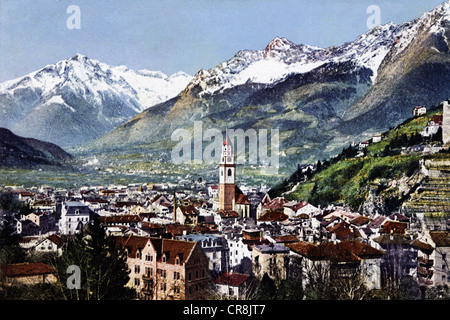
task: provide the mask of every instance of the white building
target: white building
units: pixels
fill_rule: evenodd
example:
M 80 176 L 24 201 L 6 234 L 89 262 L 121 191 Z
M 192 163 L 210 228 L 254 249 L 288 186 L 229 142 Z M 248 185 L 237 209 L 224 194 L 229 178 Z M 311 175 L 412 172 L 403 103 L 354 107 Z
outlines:
M 88 206 L 78 201 L 69 201 L 62 205 L 61 213 L 61 217 L 59 221 L 59 229 L 61 234 L 75 234 L 81 229 L 83 225 L 90 222 L 92 212 Z

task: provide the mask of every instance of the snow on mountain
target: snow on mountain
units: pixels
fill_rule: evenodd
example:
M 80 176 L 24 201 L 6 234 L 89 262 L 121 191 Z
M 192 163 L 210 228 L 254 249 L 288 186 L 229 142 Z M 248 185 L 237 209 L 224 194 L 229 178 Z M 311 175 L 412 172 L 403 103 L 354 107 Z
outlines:
M 107 91 L 122 97 L 135 112 L 139 112 L 147 108 L 176 96 L 185 87 L 192 77 L 185 73 L 180 72 L 170 77 L 161 72 L 145 70 L 134 71 L 124 66 L 111 66 L 78 53 L 68 59 L 61 61 L 53 65 L 48 65 L 39 70 L 17 79 L 7 81 L 0 84 L 0 94 L 7 94 L 14 95 L 17 89 L 32 88 L 44 98 L 54 95 L 57 89 L 66 87 L 81 95 L 94 104 L 102 102 L 102 93 Z
M 186 86 L 192 78 L 187 73 L 179 72 L 169 77 L 162 72 L 145 70 L 134 71 L 124 66 L 111 66 L 78 53 L 70 58 L 45 67 L 20 78 L 0 83 L 0 126 L 7 128 L 20 135 L 32 137 L 64 146 L 71 145 L 91 140 L 106 133 L 146 109 L 171 98 L 179 94 Z
M 264 50 L 246 50 L 240 51 L 232 58 L 208 70 L 200 70 L 191 82 L 188 87 L 199 86 L 202 90 L 198 95 L 210 94 L 247 83 L 269 84 L 284 79 L 289 75 L 306 73 L 325 64 L 349 61 L 355 62 L 355 68 L 366 68 L 372 71 L 371 82 L 375 82 L 378 74 L 378 70 L 383 60 L 392 49 L 395 55 L 400 54 L 411 42 L 420 30 L 428 27 L 430 32 L 441 33 L 445 30 L 446 23 L 450 20 L 450 0 L 431 11 L 424 14 L 418 19 L 398 25 L 391 23 L 375 27 L 353 41 L 336 47 L 322 48 L 305 45 L 298 45 L 285 38 L 277 37 L 270 42 Z

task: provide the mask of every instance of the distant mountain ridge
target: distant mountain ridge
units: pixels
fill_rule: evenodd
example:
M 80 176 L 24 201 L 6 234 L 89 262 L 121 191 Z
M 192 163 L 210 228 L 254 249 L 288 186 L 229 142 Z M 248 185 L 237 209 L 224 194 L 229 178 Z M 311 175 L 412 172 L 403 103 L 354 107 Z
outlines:
M 0 126 L 6 127 L 21 135 L 30 136 L 65 146 L 73 145 L 97 138 L 113 129 L 145 109 L 168 99 L 178 94 L 186 85 L 192 77 L 182 72 L 177 73 L 169 77 L 161 72 L 145 70 L 133 71 L 124 66 L 113 67 L 78 53 L 70 58 L 48 66 L 20 78 L 0 83 Z
M 51 143 L 31 138 L 25 138 L 16 135 L 9 130 L 4 128 L 0 128 L 0 166 L 5 167 L 28 167 L 36 165 L 58 165 L 65 161 L 73 158 L 71 154 L 68 153 L 58 146 Z
M 169 137 L 178 128 L 192 129 L 195 121 L 202 121 L 203 129 L 215 128 L 225 132 L 226 128 L 280 129 L 281 162 L 290 165 L 315 161 L 337 154 L 352 141 L 364 140 L 401 122 L 410 116 L 413 106 L 423 104 L 436 105 L 450 96 L 450 63 L 449 46 L 450 0 L 414 20 L 398 25 L 391 23 L 373 28 L 350 42 L 327 48 L 294 43 L 283 37 L 276 37 L 262 50 L 241 50 L 233 57 L 208 70 L 201 70 L 192 77 L 181 73 L 168 78 L 160 73 L 130 71 L 125 67 L 111 67 L 78 54 L 68 59 L 19 79 L 0 84 L 0 125 L 11 129 L 19 134 L 35 137 L 64 146 L 80 144 L 99 150 L 126 148 L 135 145 L 157 144 L 166 151 L 174 146 Z M 152 96 L 150 81 L 156 81 L 160 87 L 154 92 L 163 94 Z
M 204 129 L 216 128 L 224 132 L 226 128 L 256 129 L 265 128 L 279 128 L 281 147 L 285 162 L 295 163 L 316 161 L 337 154 L 351 142 L 364 140 L 397 124 L 410 117 L 412 108 L 417 105 L 436 105 L 450 96 L 450 63 L 449 48 L 450 0 L 412 21 L 397 25 L 391 23 L 376 27 L 352 41 L 339 46 L 324 49 L 306 45 L 297 45 L 284 38 L 277 37 L 261 50 L 241 50 L 232 58 L 208 70 L 200 70 L 178 96 L 144 111 L 91 144 L 96 148 L 115 146 L 119 140 L 123 145 L 157 143 L 162 140 L 169 141 L 171 132 L 178 128 L 192 128 L 194 121 L 202 121 Z

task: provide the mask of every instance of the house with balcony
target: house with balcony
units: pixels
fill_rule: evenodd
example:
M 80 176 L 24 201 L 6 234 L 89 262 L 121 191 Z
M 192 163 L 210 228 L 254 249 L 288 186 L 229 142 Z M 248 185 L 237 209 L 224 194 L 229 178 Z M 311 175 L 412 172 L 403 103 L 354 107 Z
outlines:
M 446 285 L 450 287 L 450 231 L 435 231 L 425 230 L 424 234 L 413 243 L 419 248 L 418 253 L 418 262 L 417 271 L 419 284 L 425 287 L 440 286 Z
M 368 289 L 381 289 L 381 257 L 386 253 L 361 242 L 353 240 L 348 240 L 335 243 L 331 242 L 322 242 L 318 244 L 302 241 L 285 244 L 290 250 L 290 261 L 296 260 L 295 266 L 301 270 L 289 270 L 289 273 L 297 273 L 301 279 L 304 289 L 310 281 L 316 277 L 337 278 L 348 279 L 356 275 L 360 275 L 365 285 Z M 291 267 L 294 264 L 290 263 Z
M 130 235 L 130 236 L 115 237 L 116 242 L 120 247 L 124 249 L 127 255 L 127 263 L 130 270 L 130 279 L 127 285 L 135 289 L 140 299 L 147 300 L 194 300 L 205 299 L 209 293 L 211 279 L 209 269 L 209 262 L 199 243 L 192 241 L 177 240 Z

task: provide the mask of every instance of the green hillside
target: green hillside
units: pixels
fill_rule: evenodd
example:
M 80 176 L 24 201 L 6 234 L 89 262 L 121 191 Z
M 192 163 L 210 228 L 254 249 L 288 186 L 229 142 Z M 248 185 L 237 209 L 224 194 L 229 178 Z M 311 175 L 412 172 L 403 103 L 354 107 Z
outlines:
M 384 133 L 381 142 L 372 143 L 363 151 L 359 151 L 357 146 L 350 146 L 346 148 L 336 157 L 318 164 L 317 171 L 305 181 L 301 181 L 301 174 L 297 171 L 288 179 L 271 190 L 271 196 L 277 196 L 283 194 L 290 200 L 303 200 L 317 206 L 325 206 L 332 203 L 348 204 L 353 210 L 361 210 L 369 204 L 379 212 L 388 212 L 399 209 L 401 205 L 411 197 L 424 180 L 420 167 L 421 159 L 450 159 L 450 154 L 441 152 L 432 154 L 422 151 L 415 151 L 411 146 L 423 145 L 428 147 L 440 145 L 441 133 L 429 138 L 423 138 L 420 134 L 432 116 L 442 114 L 442 105 L 429 110 L 426 115 L 409 119 L 396 127 Z

